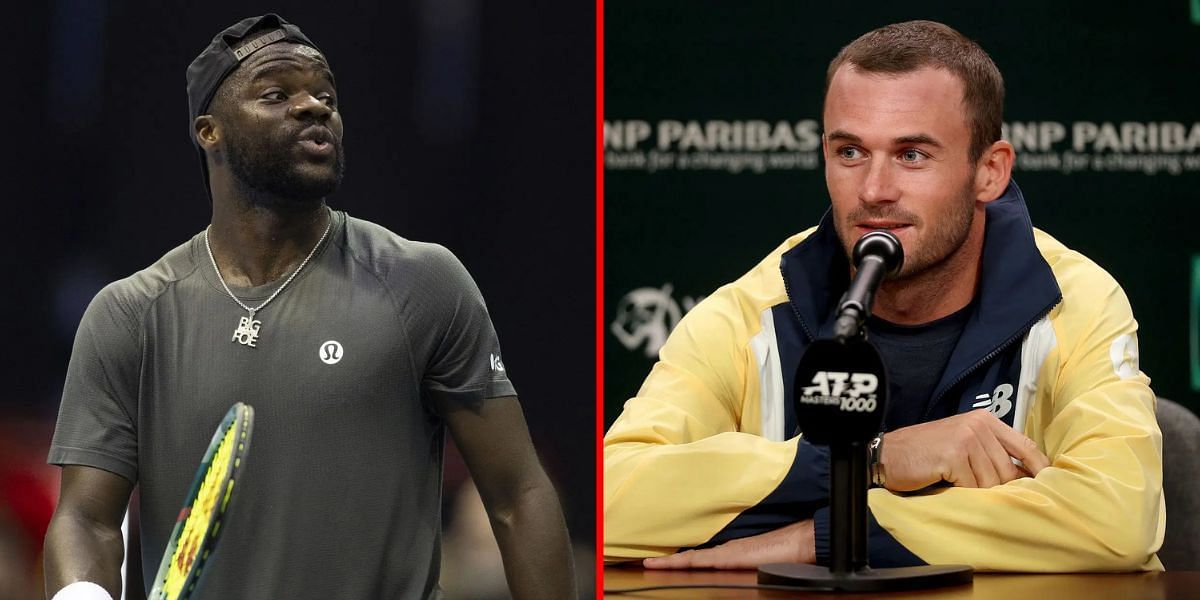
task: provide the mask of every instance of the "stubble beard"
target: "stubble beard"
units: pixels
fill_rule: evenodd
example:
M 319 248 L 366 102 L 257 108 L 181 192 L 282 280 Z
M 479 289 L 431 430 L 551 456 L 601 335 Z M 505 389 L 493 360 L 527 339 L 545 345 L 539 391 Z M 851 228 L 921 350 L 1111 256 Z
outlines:
M 966 242 L 974 222 L 975 203 L 972 197 L 972 182 L 968 180 L 959 193 L 959 201 L 952 205 L 953 211 L 929 224 L 928 233 L 917 248 L 904 248 L 904 260 L 900 273 L 886 277 L 887 281 L 909 281 L 926 278 L 950 277 L 954 275 L 940 272 Z M 910 223 L 916 228 L 924 224 L 916 215 L 893 205 L 884 205 L 883 209 L 856 208 L 843 218 L 835 218 L 836 231 L 844 247 L 847 257 L 852 257 L 852 250 L 858 239 L 849 239 L 852 223 L 869 219 L 888 220 Z
M 255 204 L 270 208 L 297 208 L 319 201 L 337 190 L 344 175 L 344 153 L 340 140 L 335 142 L 333 167 L 328 175 L 316 175 L 300 170 L 297 158 L 288 154 L 289 144 L 262 137 L 241 136 L 235 133 L 227 136 L 226 153 L 230 170 L 237 184 L 245 193 L 246 198 Z

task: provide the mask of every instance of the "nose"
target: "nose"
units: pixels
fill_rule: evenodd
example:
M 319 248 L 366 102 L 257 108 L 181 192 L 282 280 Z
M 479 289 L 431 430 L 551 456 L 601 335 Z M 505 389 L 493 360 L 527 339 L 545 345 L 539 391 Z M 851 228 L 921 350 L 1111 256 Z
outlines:
M 899 194 L 895 179 L 895 175 L 892 171 L 894 167 L 888 160 L 870 161 L 866 175 L 861 184 L 859 192 L 860 201 L 866 204 L 877 204 L 897 201 Z
M 298 95 L 288 112 L 292 117 L 302 121 L 315 121 L 321 123 L 328 121 L 334 112 L 332 108 L 323 101 L 308 93 Z

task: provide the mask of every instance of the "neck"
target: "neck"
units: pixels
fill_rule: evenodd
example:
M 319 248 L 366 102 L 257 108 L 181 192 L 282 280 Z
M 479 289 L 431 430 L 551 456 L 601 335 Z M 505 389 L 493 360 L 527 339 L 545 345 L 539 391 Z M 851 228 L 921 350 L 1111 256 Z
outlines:
M 331 216 L 322 198 L 309 203 L 287 200 L 276 202 L 260 202 L 264 198 L 250 198 L 214 181 L 212 222 L 208 232 L 209 244 L 221 275 L 228 285 L 247 287 L 262 285 L 277 280 L 298 266 L 315 247 L 328 226 Z
M 903 279 L 884 281 L 877 292 L 873 309 L 873 315 L 890 322 L 905 325 L 917 325 L 931 322 L 950 315 L 967 306 L 975 296 L 981 267 L 984 225 L 983 214 L 978 214 L 975 219 L 967 238 L 963 245 L 943 262 L 933 266 L 920 273 Z

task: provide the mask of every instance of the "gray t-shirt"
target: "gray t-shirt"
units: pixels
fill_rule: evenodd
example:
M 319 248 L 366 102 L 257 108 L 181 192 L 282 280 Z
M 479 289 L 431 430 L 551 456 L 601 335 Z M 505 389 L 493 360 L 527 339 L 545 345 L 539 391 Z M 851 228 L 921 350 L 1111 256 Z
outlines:
M 496 335 L 478 289 L 460 262 L 442 246 L 406 240 L 379 226 L 334 211 L 331 233 L 304 269 L 256 318 L 262 322 L 255 348 L 232 340 L 244 311 L 223 291 L 199 234 L 141 272 L 109 285 L 91 302 L 77 331 L 49 463 L 89 465 L 118 474 L 140 485 L 143 562 L 147 590 L 196 469 L 217 424 L 232 404 L 241 400 L 256 409 L 252 445 L 219 546 L 205 568 L 201 598 L 422 598 L 437 594 L 440 553 L 440 502 L 444 425 L 435 400 L 468 405 L 515 393 L 504 370 Z M 232 290 L 249 306 L 258 306 L 286 277 L 270 285 Z

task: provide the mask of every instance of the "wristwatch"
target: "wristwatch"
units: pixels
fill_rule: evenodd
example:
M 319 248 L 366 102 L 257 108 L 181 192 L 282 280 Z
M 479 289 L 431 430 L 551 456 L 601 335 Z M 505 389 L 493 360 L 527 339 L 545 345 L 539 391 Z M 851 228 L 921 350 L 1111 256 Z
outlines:
M 881 487 L 886 487 L 886 477 L 883 466 L 880 461 L 883 439 L 882 433 L 869 442 L 869 465 L 870 481 L 874 486 Z

